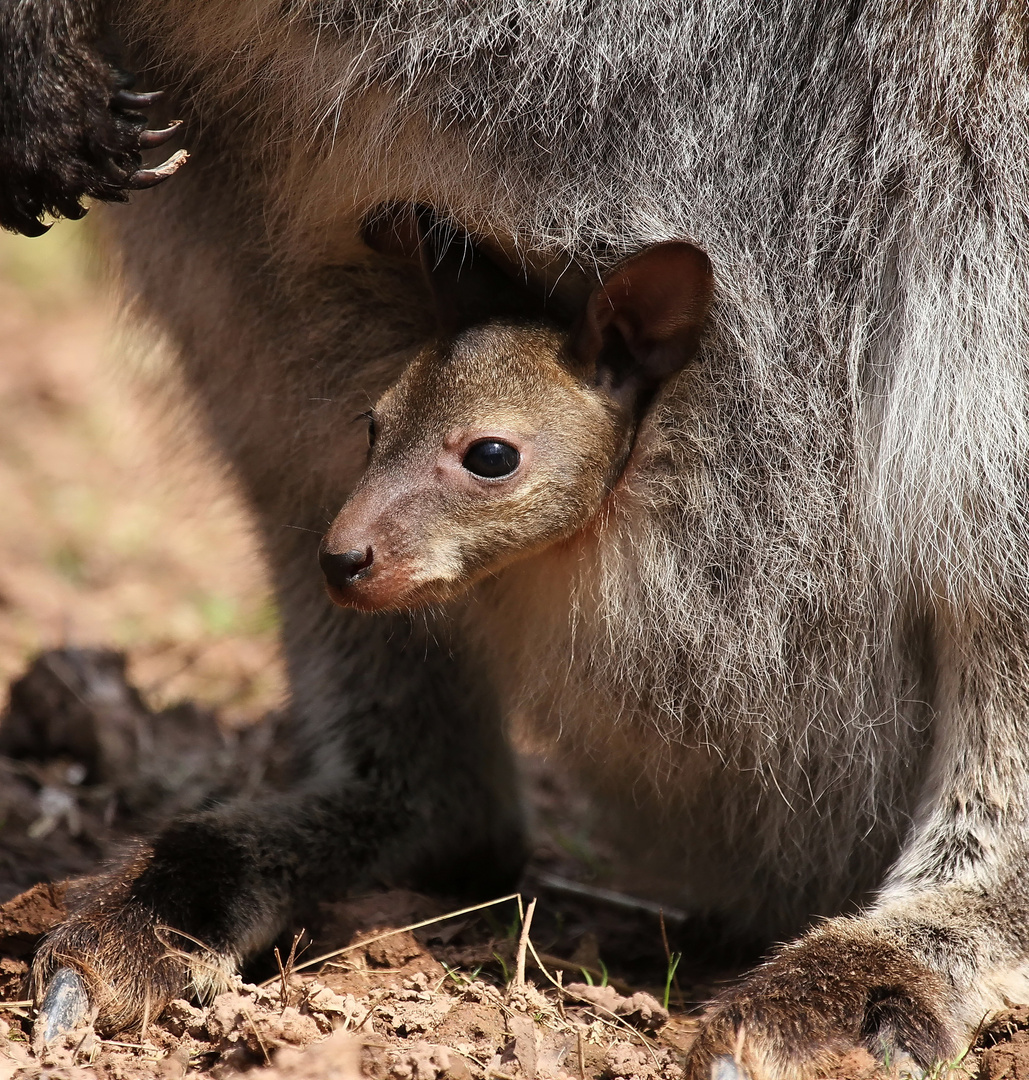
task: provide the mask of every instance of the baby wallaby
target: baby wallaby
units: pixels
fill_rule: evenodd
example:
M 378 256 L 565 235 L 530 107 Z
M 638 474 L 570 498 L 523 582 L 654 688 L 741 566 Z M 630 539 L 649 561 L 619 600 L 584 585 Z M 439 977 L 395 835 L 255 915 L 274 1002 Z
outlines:
M 623 261 L 571 312 L 533 311 L 527 288 L 504 276 L 495 263 L 451 236 L 441 252 L 433 222 L 413 208 L 403 223 L 410 231 L 369 232 L 369 243 L 397 254 L 410 254 L 414 243 L 433 290 L 442 336 L 419 353 L 369 411 L 369 459 L 365 474 L 325 535 L 320 556 L 330 597 L 339 605 L 369 611 L 406 609 L 452 599 L 477 580 L 575 535 L 592 520 L 623 472 L 642 419 L 660 387 L 694 358 L 712 297 L 712 269 L 706 254 L 686 242 L 660 242 Z

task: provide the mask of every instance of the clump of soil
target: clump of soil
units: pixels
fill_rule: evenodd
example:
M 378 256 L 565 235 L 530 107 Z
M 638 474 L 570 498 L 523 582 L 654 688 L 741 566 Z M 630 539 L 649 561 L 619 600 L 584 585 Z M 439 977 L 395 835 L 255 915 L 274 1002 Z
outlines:
M 1020 1005 L 997 1013 L 984 1026 L 977 1043 L 979 1074 L 980 1080 L 1029 1080 L 1029 1005 Z

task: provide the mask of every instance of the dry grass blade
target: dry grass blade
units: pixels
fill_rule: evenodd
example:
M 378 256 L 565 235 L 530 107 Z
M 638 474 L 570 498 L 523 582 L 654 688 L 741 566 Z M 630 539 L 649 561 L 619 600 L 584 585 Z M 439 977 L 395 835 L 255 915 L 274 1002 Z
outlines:
M 295 972 L 311 968 L 343 955 L 398 934 L 408 932 L 510 901 L 520 899 L 520 893 L 513 893 L 485 902 L 453 911 L 401 927 L 397 927 L 352 944 L 318 956 L 295 966 L 292 970 Z M 264 981 L 260 986 L 267 987 L 273 983 L 280 977 L 276 975 Z
M 265 1060 L 265 1065 L 270 1066 L 272 1062 L 268 1049 L 262 1037 L 259 1029 L 253 1017 L 248 1010 L 242 1009 L 241 1013 L 251 1028 Z
M 383 998 L 385 992 L 380 992 L 377 996 L 360 1021 L 353 1030 L 356 1032 L 361 1031 L 373 1014 Z
M 214 974 L 223 974 L 223 969 L 218 960 L 219 955 L 216 950 L 199 939 L 183 931 L 165 924 L 158 924 L 154 929 L 155 938 L 166 948 L 165 956 L 178 959 L 191 968 L 202 968 Z M 173 945 L 166 939 L 165 934 L 173 934 L 197 946 L 201 953 L 190 953 Z M 205 958 L 203 954 L 207 954 L 211 959 Z

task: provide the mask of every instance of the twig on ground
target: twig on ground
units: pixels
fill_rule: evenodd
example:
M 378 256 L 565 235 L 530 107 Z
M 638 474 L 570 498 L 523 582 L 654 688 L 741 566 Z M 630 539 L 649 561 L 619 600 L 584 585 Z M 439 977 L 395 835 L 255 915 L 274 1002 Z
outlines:
M 360 1031 L 371 1017 L 375 1010 L 381 1002 L 384 996 L 385 991 L 379 993 L 375 1000 L 371 1005 L 361 1020 L 353 1030 L 355 1032 Z
M 488 1065 L 486 1065 L 470 1054 L 461 1050 L 454 1046 L 448 1044 L 447 1050 L 457 1054 L 465 1059 L 474 1065 L 484 1073 L 484 1078 L 488 1073 Z
M 534 897 L 530 902 L 523 917 L 516 957 L 516 968 L 513 986 L 521 987 L 525 986 L 525 973 L 526 953 L 530 930 L 537 901 Z
M 280 982 L 281 986 L 280 993 L 280 1000 L 283 1010 L 289 1006 L 289 980 L 293 973 L 295 964 L 297 946 L 306 931 L 302 928 L 294 937 L 286 963 L 283 965 L 279 949 L 276 945 L 273 951 L 279 971 Z
M 156 1061 L 161 1060 L 160 1054 L 161 1054 L 160 1048 L 150 1043 L 134 1043 L 107 1039 L 103 1039 L 99 1040 L 100 1046 L 132 1050 L 149 1057 Z

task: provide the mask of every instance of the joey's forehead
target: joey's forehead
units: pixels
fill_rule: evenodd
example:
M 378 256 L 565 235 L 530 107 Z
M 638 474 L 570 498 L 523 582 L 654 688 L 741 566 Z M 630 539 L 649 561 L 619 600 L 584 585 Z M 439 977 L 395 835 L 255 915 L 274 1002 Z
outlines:
M 396 413 L 450 416 L 476 414 L 494 407 L 504 410 L 539 407 L 563 386 L 571 386 L 574 382 L 561 364 L 561 338 L 545 327 L 489 325 L 468 330 L 446 346 L 430 348 L 417 357 L 376 407 L 385 416 Z
M 376 408 L 379 449 L 436 445 L 464 433 L 489 430 L 533 435 L 545 421 L 547 408 L 534 407 L 531 394 L 523 389 L 491 387 L 489 393 L 469 392 L 469 385 L 451 383 L 442 387 L 412 383 L 397 389 Z

